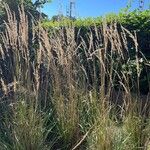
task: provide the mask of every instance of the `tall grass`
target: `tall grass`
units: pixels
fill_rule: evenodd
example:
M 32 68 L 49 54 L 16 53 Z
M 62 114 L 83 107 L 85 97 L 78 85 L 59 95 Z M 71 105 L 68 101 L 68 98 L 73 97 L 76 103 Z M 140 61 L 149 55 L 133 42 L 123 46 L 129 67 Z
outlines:
M 60 27 L 49 32 L 41 26 L 40 22 L 32 23 L 32 28 L 27 16 L 24 11 L 23 5 L 19 10 L 19 21 L 6 4 L 6 9 L 8 20 L 5 24 L 5 31 L 1 32 L 0 57 L 1 61 L 0 66 L 1 96 L 1 113 L 0 133 L 1 131 L 0 146 L 1 149 L 25 150 L 52 149 L 74 149 L 113 150 L 131 150 L 143 149 L 148 150 L 149 144 L 149 118 L 148 105 L 149 96 L 140 96 L 139 83 L 140 72 L 139 67 L 140 63 L 139 52 L 136 34 L 133 34 L 122 26 L 119 31 L 117 23 L 108 24 L 103 19 L 103 26 L 99 28 L 95 26 L 83 37 L 80 36 L 80 30 L 77 32 L 72 24 L 67 27 Z M 136 80 L 132 80 L 132 76 L 121 68 L 130 58 L 128 46 L 128 42 L 132 42 L 136 51 L 136 70 L 137 76 Z M 132 88 L 137 89 L 135 93 L 132 93 Z

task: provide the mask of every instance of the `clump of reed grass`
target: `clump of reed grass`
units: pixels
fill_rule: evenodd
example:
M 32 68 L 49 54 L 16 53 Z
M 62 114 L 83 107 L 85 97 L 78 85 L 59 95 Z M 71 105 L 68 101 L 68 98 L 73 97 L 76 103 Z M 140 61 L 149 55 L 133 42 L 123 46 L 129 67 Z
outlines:
M 84 37 L 80 36 L 80 31 L 76 32 L 75 28 L 72 24 L 49 32 L 41 26 L 40 22 L 31 24 L 29 28 L 28 16 L 25 14 L 23 6 L 19 9 L 19 21 L 7 5 L 5 6 L 8 17 L 8 22 L 5 22 L 5 31 L 1 34 L 0 55 L 0 59 L 2 60 L 0 72 L 1 73 L 0 80 L 3 98 L 1 98 L 1 102 L 7 101 L 8 107 L 11 106 L 8 119 L 3 115 L 7 109 L 0 116 L 5 119 L 1 129 L 6 135 L 0 141 L 0 146 L 6 149 L 37 149 L 91 149 L 95 150 L 99 149 L 103 150 L 108 149 L 120 150 L 131 149 L 135 150 L 139 148 L 144 149 L 148 148 L 149 140 L 149 127 L 148 118 L 142 117 L 141 112 L 142 107 L 139 104 L 140 97 L 139 84 L 139 75 L 140 77 L 139 67 L 138 46 L 136 34 L 133 34 L 123 27 L 118 30 L 118 24 L 114 23 L 108 24 L 104 19 L 103 24 L 99 29 L 95 25 Z M 137 72 L 136 86 L 131 82 L 132 76 L 121 69 L 123 64 L 127 62 L 130 58 L 127 37 L 130 37 L 130 42 L 132 41 L 136 51 L 136 74 Z M 137 93 L 134 95 L 131 90 L 130 86 L 137 87 Z M 9 127 L 9 131 L 5 132 L 5 121 Z M 50 117 L 47 112 L 53 112 Z
M 3 119 L 4 123 L 3 127 L 7 129 L 3 130 L 6 131 L 0 136 L 2 136 L 0 140 L 0 148 L 3 149 L 14 149 L 18 150 L 22 149 L 27 150 L 27 149 L 38 150 L 43 149 L 47 150 L 51 148 L 54 141 L 52 139 L 47 144 L 47 139 L 48 135 L 54 127 L 55 123 L 54 123 L 50 125 L 46 126 L 48 121 L 50 117 L 50 114 L 42 112 L 38 112 L 33 102 L 27 103 L 27 100 L 23 99 L 23 96 L 21 96 L 18 102 L 15 103 L 10 105 L 11 109 L 11 114 L 10 114 L 3 116 Z M 5 138 L 6 135 L 6 140 Z

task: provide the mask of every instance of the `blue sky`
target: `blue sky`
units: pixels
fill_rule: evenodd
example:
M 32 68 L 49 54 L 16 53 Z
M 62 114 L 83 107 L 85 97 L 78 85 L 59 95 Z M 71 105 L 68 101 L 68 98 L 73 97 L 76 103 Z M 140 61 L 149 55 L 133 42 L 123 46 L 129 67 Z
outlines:
M 116 13 L 120 11 L 119 10 L 124 8 L 125 6 L 126 8 L 127 2 L 130 0 L 76 0 L 76 16 L 79 17 L 83 17 L 81 18 L 88 17 L 95 17 L 107 14 L 108 13 L 112 12 Z M 62 1 L 62 10 L 64 15 L 66 15 L 66 8 L 68 5 L 69 0 L 52 0 L 52 2 L 48 4 L 45 4 L 43 9 L 41 10 L 45 13 L 51 18 L 53 15 L 57 15 L 58 14 L 59 6 L 59 1 Z M 137 8 L 139 0 L 133 0 L 132 5 L 132 9 Z M 145 0 L 145 6 L 147 9 L 150 3 L 150 0 Z

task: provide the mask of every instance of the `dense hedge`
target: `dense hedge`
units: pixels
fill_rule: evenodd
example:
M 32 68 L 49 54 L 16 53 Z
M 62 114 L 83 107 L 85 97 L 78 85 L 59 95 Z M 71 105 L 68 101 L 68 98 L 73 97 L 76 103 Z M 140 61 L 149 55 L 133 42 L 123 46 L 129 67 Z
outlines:
M 73 24 L 77 27 L 89 27 L 94 25 L 98 26 L 101 25 L 104 20 L 108 22 L 108 23 L 115 22 L 121 23 L 123 25 L 127 27 L 132 30 L 134 30 L 133 29 L 138 31 L 141 30 L 150 32 L 150 10 L 146 10 L 142 11 L 134 10 L 136 11 L 125 13 L 126 12 L 121 12 L 117 14 L 106 14 L 108 15 L 95 18 L 89 17 L 90 18 L 77 19 L 73 21 L 69 19 L 65 18 L 63 19 L 62 17 L 62 21 L 43 21 L 43 26 L 47 28 L 52 28 L 62 26 L 66 26 L 69 24 L 67 23 Z
M 140 50 L 146 55 L 149 60 L 150 56 L 150 10 L 146 10 L 142 11 L 134 10 L 136 11 L 126 13 L 122 12 L 118 14 L 109 14 L 103 17 L 92 18 L 78 19 L 74 21 L 72 21 L 68 19 L 62 19 L 62 21 L 61 22 L 53 21 L 45 21 L 42 23 L 44 27 L 49 28 L 47 29 L 58 28 L 64 26 L 72 25 L 79 29 L 80 28 L 83 34 L 84 35 L 88 33 L 89 27 L 97 26 L 97 27 L 101 26 L 104 21 L 108 22 L 106 23 L 116 22 L 119 24 L 120 24 L 132 32 L 135 31 L 137 32 L 139 47 L 140 45 Z

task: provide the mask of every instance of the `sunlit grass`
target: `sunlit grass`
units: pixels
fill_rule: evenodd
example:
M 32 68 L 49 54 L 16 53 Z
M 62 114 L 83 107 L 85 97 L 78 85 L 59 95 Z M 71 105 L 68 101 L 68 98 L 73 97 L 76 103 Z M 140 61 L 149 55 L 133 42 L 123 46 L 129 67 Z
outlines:
M 3 75 L 0 78 L 2 98 L 0 107 L 2 108 L 0 112 L 1 123 L 0 124 L 0 149 L 9 150 L 34 150 L 65 149 L 111 150 L 136 150 L 140 149 L 149 150 L 149 140 L 150 136 L 149 131 L 149 113 L 147 108 L 148 104 L 144 106 L 149 99 L 149 95 L 141 97 L 139 87 L 140 67 L 140 63 L 138 54 L 139 52 L 136 34 L 130 32 L 121 26 L 119 31 L 116 23 L 109 24 L 104 20 L 100 29 L 95 26 L 94 31 L 90 30 L 84 38 L 80 36 L 80 30 L 77 35 L 73 26 L 64 27 L 58 30 L 54 30 L 50 33 L 39 25 L 32 24 L 32 30 L 29 29 L 29 23 L 22 6 L 19 11 L 20 21 L 18 21 L 13 13 L 6 7 L 9 22 L 5 23 L 6 29 L 1 35 L 0 56 L 2 61 L 0 73 Z M 135 70 L 136 78 L 132 78 L 132 76 L 126 68 L 122 69 L 122 66 L 130 59 L 127 36 L 129 37 L 136 51 Z M 131 92 L 134 87 L 135 93 Z M 30 36 L 32 31 L 32 39 Z M 146 110 L 144 113 L 142 110 Z

